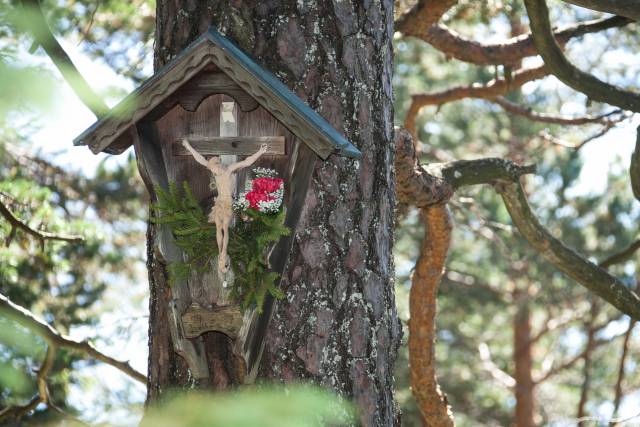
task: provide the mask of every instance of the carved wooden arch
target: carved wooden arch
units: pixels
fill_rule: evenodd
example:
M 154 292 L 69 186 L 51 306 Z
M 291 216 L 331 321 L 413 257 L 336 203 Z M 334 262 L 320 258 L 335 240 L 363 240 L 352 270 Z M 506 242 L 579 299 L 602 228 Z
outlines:
M 151 111 L 144 119 L 155 120 L 163 116 L 178 103 L 185 111 L 195 112 L 204 100 L 212 96 L 222 94 L 229 96 L 233 99 L 243 112 L 249 112 L 254 110 L 259 107 L 258 102 L 227 75 L 212 64 L 206 67 L 169 97 Z

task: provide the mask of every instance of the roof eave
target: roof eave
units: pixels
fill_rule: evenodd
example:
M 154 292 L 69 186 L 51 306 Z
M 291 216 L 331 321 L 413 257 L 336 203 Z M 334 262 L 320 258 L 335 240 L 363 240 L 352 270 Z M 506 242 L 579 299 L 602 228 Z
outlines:
M 243 51 L 212 27 L 199 37 L 149 79 L 125 98 L 104 117 L 97 121 L 73 140 L 74 146 L 87 145 L 95 155 L 100 152 L 114 153 L 119 154 L 127 148 L 122 143 L 115 150 L 112 146 L 118 142 L 116 137 L 105 144 L 98 141 L 91 141 L 91 135 L 104 125 L 106 120 L 113 120 L 121 111 L 122 107 L 134 102 L 135 98 L 143 93 L 146 88 L 164 77 L 186 57 L 205 43 L 205 48 L 211 45 L 228 53 L 234 60 L 236 64 L 271 92 L 273 97 L 277 98 L 293 112 L 304 125 L 314 130 L 321 147 L 316 146 L 314 150 L 321 158 L 326 159 L 331 153 L 335 153 L 357 159 L 362 158 L 362 153 L 341 134 L 316 112 L 312 109 L 271 73 L 256 63 Z M 271 112 L 270 106 L 260 101 L 251 91 L 250 87 L 243 88 L 266 109 Z M 130 117 L 131 125 L 135 125 L 134 117 Z

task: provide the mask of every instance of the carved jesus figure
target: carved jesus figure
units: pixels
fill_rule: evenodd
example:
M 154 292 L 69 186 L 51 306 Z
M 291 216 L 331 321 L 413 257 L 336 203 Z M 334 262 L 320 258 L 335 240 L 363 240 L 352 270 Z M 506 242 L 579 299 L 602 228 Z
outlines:
M 225 273 L 228 271 L 228 260 L 227 249 L 229 237 L 228 232 L 233 214 L 232 206 L 233 200 L 232 198 L 235 191 L 235 180 L 232 178 L 236 171 L 249 166 L 256 162 L 268 149 L 267 144 L 262 144 L 257 152 L 241 161 L 228 165 L 223 165 L 220 161 L 219 156 L 213 156 L 208 161 L 190 145 L 186 139 L 183 139 L 182 144 L 191 154 L 198 163 L 206 167 L 210 170 L 214 177 L 218 193 L 208 218 L 210 223 L 215 223 L 216 229 L 216 238 L 219 251 L 218 268 L 220 272 Z

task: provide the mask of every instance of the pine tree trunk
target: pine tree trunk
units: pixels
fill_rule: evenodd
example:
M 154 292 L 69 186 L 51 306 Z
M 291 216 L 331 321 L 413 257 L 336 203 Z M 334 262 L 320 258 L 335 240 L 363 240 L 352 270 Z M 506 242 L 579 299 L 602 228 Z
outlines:
M 535 385 L 532 377 L 533 361 L 531 343 L 531 316 L 527 301 L 528 295 L 528 287 L 522 291 L 522 289 L 514 291 L 514 301 L 517 307 L 517 311 L 514 317 L 514 351 L 515 373 L 514 378 L 516 382 L 515 391 L 516 402 L 515 419 L 515 423 L 516 427 L 531 427 L 535 426 L 534 417 L 535 412 L 534 389 Z
M 260 377 L 285 381 L 306 379 L 331 388 L 353 399 L 359 407 L 362 425 L 397 425 L 397 412 L 394 404 L 392 368 L 401 333 L 394 302 L 392 250 L 395 195 L 393 168 L 393 114 L 391 81 L 392 63 L 393 4 L 391 0 L 357 2 L 247 1 L 158 0 L 155 54 L 155 67 L 160 67 L 212 24 L 278 77 L 362 151 L 363 157 L 359 162 L 332 155 L 326 162 L 317 162 L 283 281 L 286 298 L 278 304 L 268 330 Z M 168 386 L 186 385 L 189 379 L 185 364 L 172 350 L 170 337 L 165 327 L 167 295 L 165 266 L 155 261 L 150 252 L 151 304 L 149 374 L 149 401 L 155 401 Z M 206 344 L 210 359 L 211 383 L 208 387 L 223 388 L 235 382 L 222 338 Z M 148 242 L 152 248 L 154 235 L 150 232 Z

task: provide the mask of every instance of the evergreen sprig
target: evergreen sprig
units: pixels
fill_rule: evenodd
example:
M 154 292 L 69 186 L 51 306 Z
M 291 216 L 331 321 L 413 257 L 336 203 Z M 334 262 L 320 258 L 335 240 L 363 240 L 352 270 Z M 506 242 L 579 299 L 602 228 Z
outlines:
M 268 258 L 271 248 L 280 238 L 289 234 L 290 230 L 284 224 L 285 213 L 283 209 L 274 214 L 263 213 L 252 209 L 243 212 L 247 221 L 237 221 L 235 228 L 229 230 L 229 242 L 228 251 L 235 277 L 231 287 L 231 297 L 240 302 L 243 311 L 254 305 L 260 313 L 268 292 L 275 298 L 281 299 L 285 295 L 275 286 L 280 274 L 269 271 Z M 170 281 L 171 285 L 190 277 L 192 270 L 202 273 L 212 268 L 213 260 L 218 254 L 215 225 L 211 224 L 185 181 L 181 192 L 173 182 L 168 189 L 156 188 L 158 200 L 153 206 L 155 212 L 154 223 L 168 226 L 172 232 L 177 245 L 184 253 L 185 261 L 172 263 L 169 267 Z

